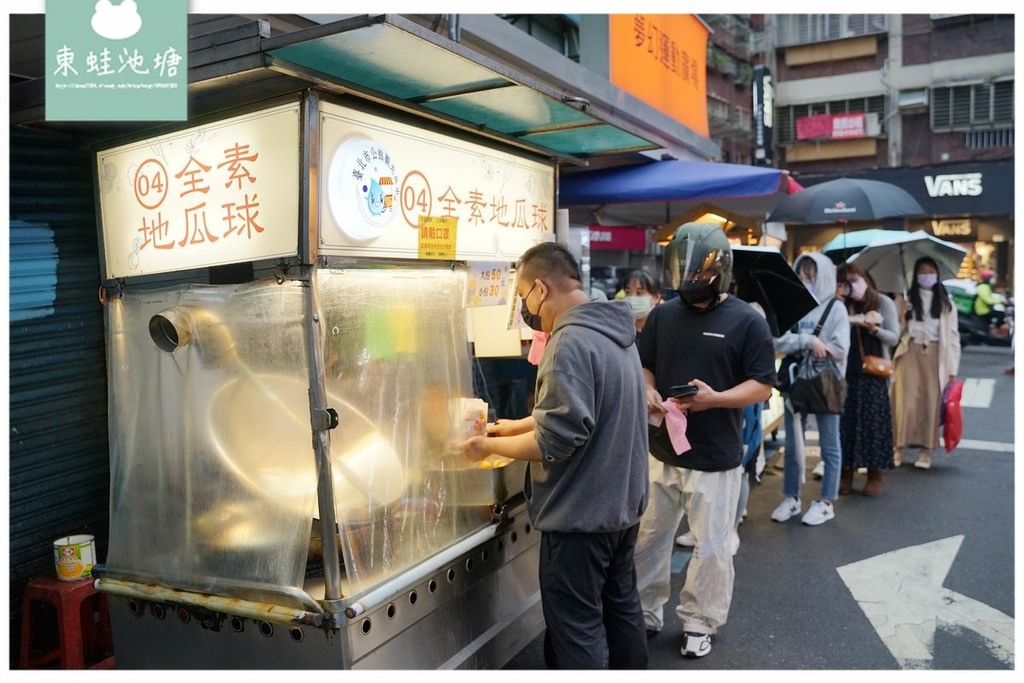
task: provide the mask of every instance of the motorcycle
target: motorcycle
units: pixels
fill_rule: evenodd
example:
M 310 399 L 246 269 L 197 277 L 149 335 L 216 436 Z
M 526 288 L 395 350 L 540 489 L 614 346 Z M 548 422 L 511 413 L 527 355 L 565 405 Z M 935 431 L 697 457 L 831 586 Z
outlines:
M 1004 297 L 1002 302 L 992 306 L 993 311 L 1003 312 L 1004 322 L 999 327 L 991 325 L 989 316 L 982 317 L 974 313 L 974 300 L 976 296 L 976 284 L 970 280 L 951 279 L 943 282 L 958 311 L 958 328 L 962 347 L 973 344 L 1008 347 L 1012 345 L 1014 330 L 1014 306 L 1012 297 Z

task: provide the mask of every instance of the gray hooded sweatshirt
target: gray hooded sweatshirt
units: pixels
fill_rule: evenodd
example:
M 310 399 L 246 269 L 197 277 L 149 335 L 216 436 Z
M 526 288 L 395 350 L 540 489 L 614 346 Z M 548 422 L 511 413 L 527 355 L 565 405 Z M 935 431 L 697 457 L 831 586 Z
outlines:
M 574 532 L 605 532 L 625 530 L 638 522 L 647 502 L 648 472 L 647 416 L 644 377 L 635 343 L 635 321 L 630 305 L 623 301 L 581 303 L 569 309 L 555 324 L 538 369 L 535 407 L 532 414 L 536 422 L 535 435 L 543 460 L 530 463 L 525 490 L 532 523 L 541 531 Z
M 814 337 L 813 331 L 829 302 L 835 298 L 837 282 L 837 269 L 829 258 L 818 252 L 811 252 L 800 255 L 794 262 L 793 269 L 798 273 L 801 260 L 811 258 L 817 266 L 817 274 L 812 294 L 821 303 L 800 319 L 797 333 L 789 331 L 774 340 L 774 347 L 779 353 L 786 354 L 798 353 L 811 349 Z M 848 313 L 843 301 L 837 301 L 832 307 L 819 335 L 820 339 L 827 345 L 833 358 L 841 372 L 845 376 L 850 340 L 850 326 Z

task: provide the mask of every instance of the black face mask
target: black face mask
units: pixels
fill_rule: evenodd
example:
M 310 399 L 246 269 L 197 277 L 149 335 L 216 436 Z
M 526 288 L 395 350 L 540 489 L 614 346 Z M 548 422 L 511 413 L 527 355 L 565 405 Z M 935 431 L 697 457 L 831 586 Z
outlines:
M 536 285 L 536 281 L 526 296 L 521 297 L 521 307 L 520 314 L 523 321 L 527 326 L 536 331 L 543 332 L 541 320 L 539 313 L 539 308 L 537 314 L 531 313 L 528 309 L 526 301 Z
M 718 293 L 717 288 L 712 285 L 704 285 L 697 288 L 679 292 L 680 299 L 689 310 L 696 313 L 700 313 L 708 311 L 714 308 L 718 301 Z M 703 304 L 711 304 L 703 308 Z

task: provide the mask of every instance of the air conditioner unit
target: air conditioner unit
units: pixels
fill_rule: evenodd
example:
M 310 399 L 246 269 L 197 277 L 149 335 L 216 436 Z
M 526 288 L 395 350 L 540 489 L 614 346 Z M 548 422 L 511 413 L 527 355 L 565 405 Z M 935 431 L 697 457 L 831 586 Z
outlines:
M 901 111 L 912 110 L 920 110 L 927 109 L 929 104 L 929 93 L 928 89 L 911 90 L 901 91 L 898 98 L 898 106 Z

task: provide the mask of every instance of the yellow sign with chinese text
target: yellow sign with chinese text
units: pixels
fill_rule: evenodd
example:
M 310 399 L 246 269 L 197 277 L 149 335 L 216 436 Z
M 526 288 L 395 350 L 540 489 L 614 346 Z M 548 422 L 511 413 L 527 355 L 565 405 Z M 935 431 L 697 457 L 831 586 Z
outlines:
M 457 227 L 458 218 L 446 216 L 424 216 L 420 215 L 418 221 L 418 259 L 429 259 L 452 260 L 456 258 Z
M 614 84 L 705 137 L 709 135 L 706 98 L 706 64 L 708 29 L 696 16 L 687 14 L 611 14 L 609 18 L 609 79 Z

